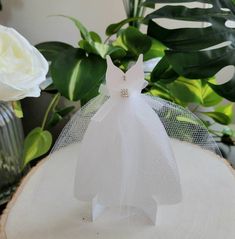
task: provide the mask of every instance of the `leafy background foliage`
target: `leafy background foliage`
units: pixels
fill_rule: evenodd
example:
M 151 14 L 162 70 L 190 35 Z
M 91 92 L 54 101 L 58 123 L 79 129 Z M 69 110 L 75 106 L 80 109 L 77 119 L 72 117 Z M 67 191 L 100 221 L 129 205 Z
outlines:
M 232 137 L 235 133 L 228 127 L 221 130 L 215 130 L 212 126 L 216 123 L 227 125 L 231 123 L 233 115 L 232 104 L 235 100 L 235 75 L 226 83 L 219 85 L 216 81 L 215 74 L 227 65 L 235 66 L 235 55 L 234 50 L 235 40 L 234 29 L 226 26 L 227 20 L 235 20 L 235 3 L 231 0 L 199 0 L 200 3 L 210 4 L 211 8 L 189 8 L 181 4 L 186 3 L 194 3 L 190 0 L 123 0 L 127 18 L 107 26 L 106 31 L 107 38 L 103 41 L 98 33 L 89 30 L 78 20 L 69 16 L 60 15 L 54 17 L 63 17 L 71 21 L 80 33 L 81 38 L 75 47 L 63 42 L 47 42 L 41 43 L 36 46 L 51 64 L 48 76 L 52 78 L 52 84 L 45 90 L 54 96 L 52 101 L 47 110 L 42 126 L 26 138 L 25 161 L 29 161 L 45 153 L 48 147 L 42 147 L 43 142 L 51 147 L 51 142 L 47 133 L 49 129 L 59 123 L 61 119 L 72 111 L 72 107 L 59 108 L 58 104 L 62 96 L 72 101 L 80 101 L 82 105 L 98 94 L 99 85 L 104 81 L 106 69 L 106 56 L 110 55 L 116 65 L 125 71 L 137 58 L 139 54 L 143 53 L 146 66 L 150 64 L 149 60 L 156 63 L 146 74 L 146 79 L 149 83 L 144 92 L 166 99 L 188 108 L 199 116 L 208 128 L 219 139 L 230 144 L 234 141 L 226 139 Z M 207 27 L 168 29 L 158 24 L 156 20 L 162 18 L 198 22 L 207 22 Z M 33 152 L 34 148 L 27 144 L 28 137 L 31 137 L 35 144 L 43 150 L 39 153 Z M 153 9 L 151 13 L 144 17 L 146 8 L 153 8 L 160 3 L 164 3 L 164 6 L 157 10 Z M 147 33 L 140 30 L 141 24 L 147 24 Z M 228 100 L 228 104 L 221 104 L 224 99 Z M 179 117 L 180 121 L 185 120 Z M 181 5 L 171 5 L 176 3 Z M 30 159 L 29 155 L 34 155 Z
M 190 9 L 184 6 L 165 6 L 153 12 L 145 18 L 149 20 L 148 27 L 148 35 L 161 41 L 168 48 L 165 52 L 165 56 L 166 60 L 172 68 L 178 75 L 183 76 L 189 79 L 202 79 L 205 81 L 212 77 L 220 70 L 224 67 L 230 65 L 235 65 L 235 53 L 234 49 L 235 39 L 235 30 L 226 26 L 226 22 L 229 20 L 235 20 L 235 6 L 233 1 L 229 0 L 224 0 L 206 1 L 198 1 L 200 2 L 212 4 L 212 8 L 201 9 L 203 8 Z M 203 21 L 211 25 L 207 27 L 195 28 L 167 29 L 162 27 L 152 20 L 165 17 L 171 19 L 190 21 Z M 235 75 L 227 83 L 220 85 L 214 84 L 208 81 L 208 83 L 213 90 L 227 99 L 234 102 L 235 100 Z M 180 0 L 170 1 L 147 0 L 146 3 L 158 3 L 162 2 L 167 3 L 188 3 L 193 1 Z M 219 46 L 217 45 L 228 41 L 228 43 L 225 47 L 224 45 Z M 216 49 L 207 49 L 216 46 Z
M 176 97 L 178 103 L 187 107 L 189 103 L 195 103 L 200 106 L 207 107 L 215 106 L 225 98 L 229 101 L 235 102 L 235 75 L 226 83 L 218 85 L 214 77 L 221 69 L 229 65 L 235 66 L 234 42 L 235 43 L 235 29 L 226 26 L 227 21 L 234 21 L 235 6 L 233 1 L 229 0 L 222 1 L 218 0 L 213 1 L 205 0 L 197 1 L 205 4 L 209 4 L 209 8 L 190 8 L 180 5 L 175 6 L 170 4 L 194 3 L 189 0 L 172 0 L 168 1 L 150 0 L 146 0 L 145 5 L 163 3 L 167 5 L 147 15 L 145 19 L 148 23 L 148 28 L 147 35 L 158 40 L 166 46 L 165 54 L 160 63 L 156 65 L 151 74 L 150 80 L 153 84 L 153 89 L 155 88 L 159 90 L 163 87 L 165 91 L 163 97 L 168 99 Z M 226 125 L 230 124 L 233 116 L 232 104 L 229 103 L 224 106 L 216 107 L 212 110 L 211 108 L 201 113 L 208 116 L 218 123 Z M 164 18 L 194 22 L 205 22 L 207 26 L 198 28 L 192 27 L 173 29 L 168 29 L 159 25 L 155 20 Z M 206 122 L 209 127 L 211 124 Z

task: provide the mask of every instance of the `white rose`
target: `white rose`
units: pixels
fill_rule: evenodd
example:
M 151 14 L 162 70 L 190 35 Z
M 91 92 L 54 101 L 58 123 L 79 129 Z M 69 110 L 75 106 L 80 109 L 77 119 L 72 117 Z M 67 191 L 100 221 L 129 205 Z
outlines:
M 40 89 L 39 85 L 46 80 L 46 75 L 48 71 L 48 63 L 38 50 L 34 47 L 21 35 L 14 29 L 5 27 L 0 24 L 0 101 L 13 101 L 22 99 L 26 97 L 36 97 L 40 96 Z

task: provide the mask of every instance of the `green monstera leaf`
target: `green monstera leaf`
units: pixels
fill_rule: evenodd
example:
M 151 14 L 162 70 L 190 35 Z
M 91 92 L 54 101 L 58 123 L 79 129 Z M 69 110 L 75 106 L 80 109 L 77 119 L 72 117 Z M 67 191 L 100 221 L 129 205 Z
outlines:
M 210 7 L 204 8 L 203 7 L 191 8 L 187 7 L 187 5 L 183 6 L 184 3 L 191 4 L 196 3 L 192 0 L 145 0 L 145 6 L 162 3 L 164 6 L 147 15 L 145 19 L 148 23 L 148 35 L 164 44 L 169 49 L 165 51 L 165 56 L 168 63 L 176 73 L 190 79 L 206 79 L 214 76 L 219 71 L 226 66 L 231 65 L 235 66 L 235 29 L 228 26 L 227 21 L 235 21 L 235 1 L 231 0 L 200 0 L 196 2 L 206 4 L 210 4 Z M 225 84 L 219 85 L 215 83 L 208 83 L 215 92 L 231 101 L 235 101 L 235 75 Z M 201 27 L 185 27 L 182 23 L 182 28 L 173 29 L 169 29 L 159 25 L 156 21 L 161 18 L 164 18 L 185 21 L 186 22 L 204 22 L 208 25 L 201 25 Z

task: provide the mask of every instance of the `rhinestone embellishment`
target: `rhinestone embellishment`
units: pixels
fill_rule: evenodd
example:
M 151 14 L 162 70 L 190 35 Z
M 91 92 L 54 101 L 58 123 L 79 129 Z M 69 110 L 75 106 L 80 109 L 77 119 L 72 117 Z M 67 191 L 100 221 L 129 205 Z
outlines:
M 121 89 L 121 96 L 124 97 L 128 97 L 129 96 L 128 89 Z

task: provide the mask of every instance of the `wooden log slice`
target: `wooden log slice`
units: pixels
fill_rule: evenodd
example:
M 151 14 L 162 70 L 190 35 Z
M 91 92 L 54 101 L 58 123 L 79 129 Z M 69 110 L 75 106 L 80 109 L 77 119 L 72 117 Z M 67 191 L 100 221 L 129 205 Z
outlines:
M 45 160 L 33 169 L 30 173 L 24 180 L 1 218 L 1 239 L 92 239 L 96 238 L 107 239 L 201 239 L 235 239 L 235 177 L 232 169 L 224 160 L 213 153 L 202 149 L 197 146 L 190 144 L 172 140 L 172 144 L 176 157 L 180 173 L 183 192 L 183 201 L 177 205 L 167 206 L 160 206 L 157 217 L 157 225 L 154 226 L 143 216 L 136 214 L 131 215 L 120 220 L 114 219 L 112 210 L 108 210 L 98 218 L 95 222 L 91 222 L 90 217 L 90 204 L 78 202 L 73 195 L 73 187 L 75 168 L 79 150 L 79 145 L 71 145 L 54 153 L 50 156 L 50 160 Z

